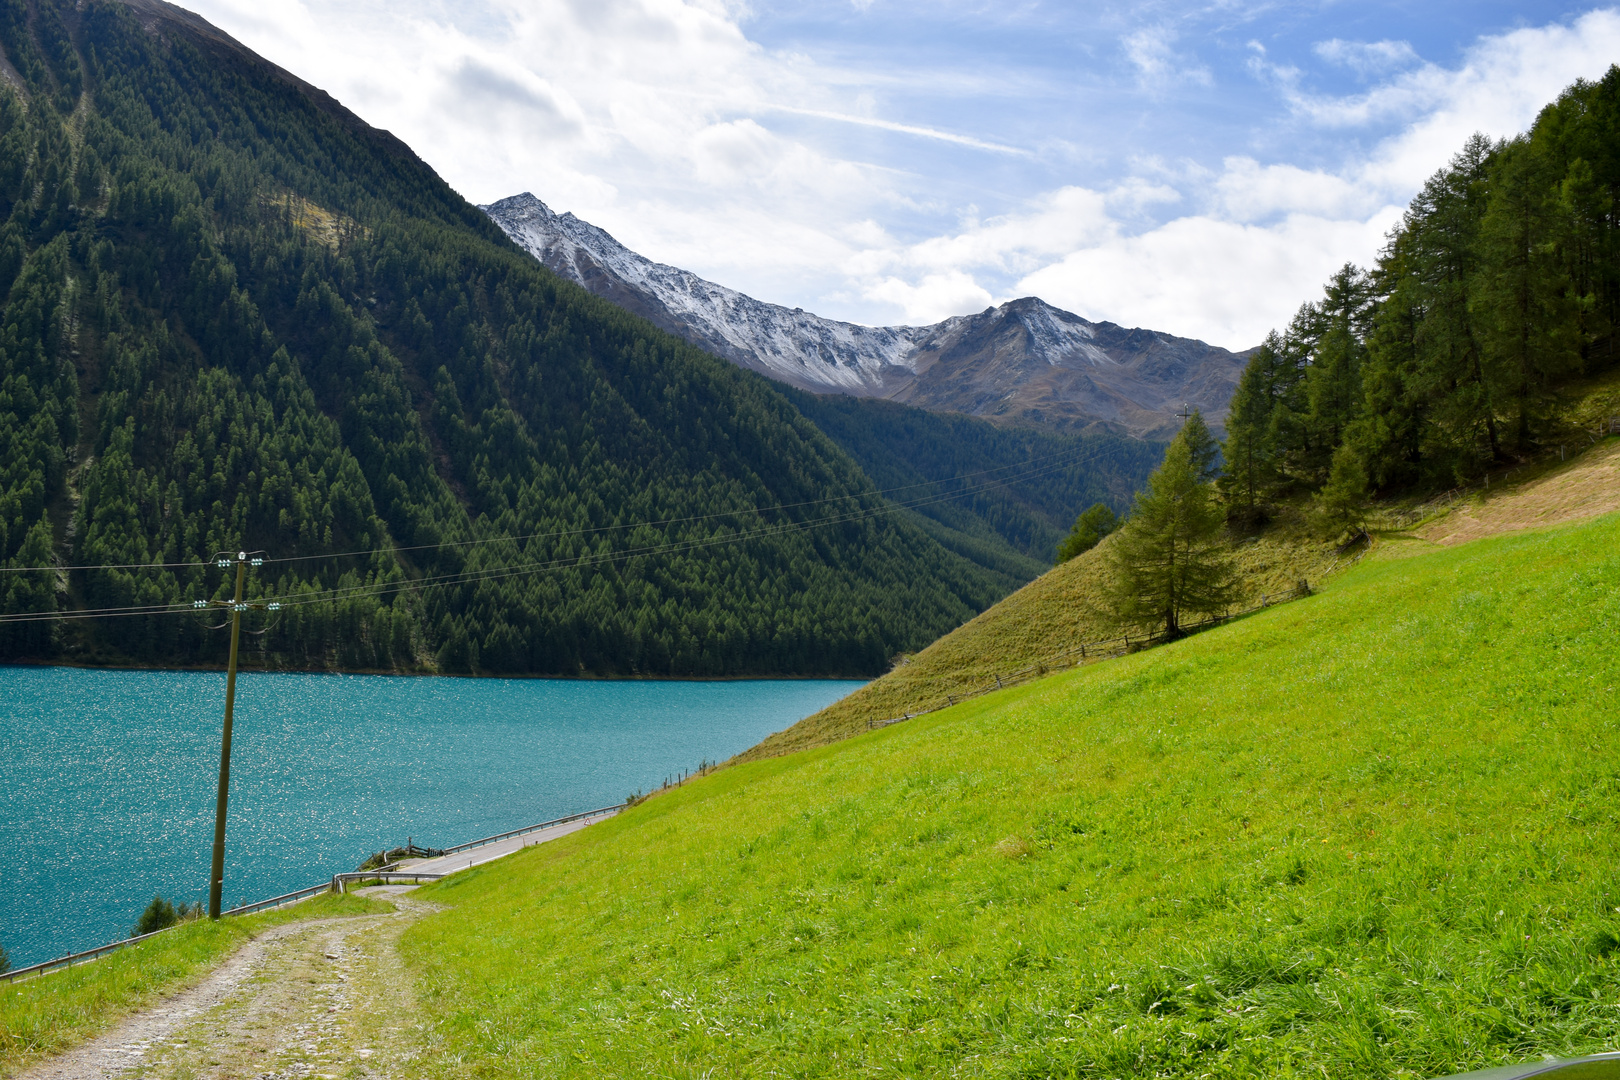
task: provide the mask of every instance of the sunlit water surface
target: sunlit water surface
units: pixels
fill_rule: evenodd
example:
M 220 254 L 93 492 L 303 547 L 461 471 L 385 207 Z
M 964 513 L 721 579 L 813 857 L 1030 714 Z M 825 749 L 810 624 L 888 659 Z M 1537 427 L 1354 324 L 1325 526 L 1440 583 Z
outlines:
M 778 680 L 707 682 L 504 680 L 246 673 L 238 680 L 225 886 L 226 905 L 278 895 L 354 868 L 371 853 L 406 841 L 442 847 L 620 801 L 630 792 L 653 789 L 672 773 L 728 757 L 854 690 L 859 682 Z M 15 968 L 125 936 L 154 893 L 175 901 L 204 900 L 212 840 L 224 675 L 213 673 L 0 668 L 0 941 Z

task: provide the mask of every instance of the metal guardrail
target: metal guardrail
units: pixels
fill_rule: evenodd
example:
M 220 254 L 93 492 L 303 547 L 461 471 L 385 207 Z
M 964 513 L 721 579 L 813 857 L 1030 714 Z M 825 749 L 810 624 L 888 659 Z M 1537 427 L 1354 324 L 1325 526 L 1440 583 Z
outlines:
M 175 928 L 171 926 L 154 932 L 125 939 L 88 950 L 5 972 L 0 975 L 0 979 L 10 982 L 22 976 L 47 973 L 54 970 L 65 969 L 74 965 L 96 959 L 103 955 L 146 940 Z
M 495 835 L 441 850 L 444 856 L 475 848 L 499 841 L 588 818 L 613 815 L 624 809 L 626 804 L 622 803 L 612 806 L 559 818 L 536 825 Z
M 417 884 L 439 880 L 446 877 L 448 873 L 396 871 L 384 869 L 353 872 L 334 875 L 330 883 L 320 888 L 344 895 L 349 884 L 360 882 L 375 882 L 381 884 Z
M 292 904 L 314 896 L 329 890 L 329 883 L 322 883 L 266 900 L 239 906 L 223 912 L 222 915 L 245 915 Z
M 51 960 L 1 973 L 0 979 L 9 982 L 26 975 L 41 974 L 97 959 L 102 956 L 177 928 L 184 923 L 177 923 L 168 927 L 143 935 L 135 936 Z M 331 883 L 324 883 L 258 902 L 242 905 L 223 912 L 222 916 L 245 915 L 292 904 L 332 890 Z
M 265 900 L 239 906 L 226 911 L 222 915 L 246 915 L 293 904 L 325 892 L 343 893 L 350 882 L 365 880 L 377 880 L 394 883 L 433 881 L 446 877 L 447 873 L 400 871 L 397 863 L 376 870 L 337 874 L 329 881 Z M 0 981 L 11 982 L 21 977 L 49 973 L 92 960 L 174 929 L 181 923 L 151 933 L 121 940 L 0 974 Z M 621 804 L 572 815 L 470 842 L 442 850 L 447 855 L 588 818 L 610 816 L 623 809 L 625 804 Z

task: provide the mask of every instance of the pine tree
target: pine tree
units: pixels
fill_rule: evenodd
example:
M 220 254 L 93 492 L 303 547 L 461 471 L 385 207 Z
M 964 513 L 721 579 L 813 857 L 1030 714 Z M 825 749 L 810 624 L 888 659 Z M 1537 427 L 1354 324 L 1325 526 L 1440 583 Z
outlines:
M 1234 576 L 1229 553 L 1220 535 L 1225 518 L 1208 485 L 1201 482 L 1192 449 L 1180 434 L 1170 445 L 1163 464 L 1149 479 L 1146 490 L 1138 494 L 1132 513 L 1109 546 L 1110 578 L 1106 599 L 1111 614 L 1120 625 L 1150 627 L 1172 638 L 1181 635 L 1188 615 L 1220 612 L 1235 600 Z
M 1309 451 L 1296 466 L 1302 477 L 1319 484 L 1329 470 L 1334 449 L 1340 444 L 1346 429 L 1359 412 L 1363 397 L 1362 365 L 1373 308 L 1373 291 L 1370 276 L 1352 264 L 1346 264 L 1329 280 L 1323 301 L 1316 307 L 1320 330 L 1312 352 L 1305 382 L 1308 412 L 1304 422 L 1309 432 Z
M 131 937 L 137 937 L 170 927 L 180 921 L 180 915 L 171 903 L 159 896 L 155 896 L 143 912 L 130 934 Z
M 1531 441 L 1532 414 L 1551 381 L 1578 367 L 1579 326 L 1572 284 L 1555 241 L 1561 233 L 1559 188 L 1550 163 L 1533 140 L 1522 137 L 1501 148 L 1492 171 L 1490 201 L 1480 224 L 1479 263 L 1470 300 L 1494 400 L 1504 404 L 1511 401 L 1516 415 L 1514 439 L 1521 450 Z

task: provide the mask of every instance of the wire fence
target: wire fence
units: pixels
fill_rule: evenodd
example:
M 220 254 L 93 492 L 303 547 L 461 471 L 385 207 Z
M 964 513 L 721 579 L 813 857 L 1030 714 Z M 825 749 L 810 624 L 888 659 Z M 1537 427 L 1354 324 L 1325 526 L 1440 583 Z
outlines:
M 1550 447 L 1547 458 L 1522 462 L 1494 475 L 1488 469 L 1479 484 L 1461 485 L 1426 499 L 1422 502 L 1408 508 L 1387 511 L 1385 515 L 1394 526 L 1405 528 L 1436 515 L 1464 499 L 1490 491 L 1492 483 L 1500 484 L 1511 479 L 1526 468 L 1537 467 L 1550 460 Z M 1558 445 L 1559 461 L 1567 460 L 1566 450 L 1583 450 L 1609 435 L 1620 435 L 1620 416 L 1613 416 L 1599 421 L 1594 429 L 1580 428 L 1581 435 L 1589 441 L 1585 445 L 1578 443 Z
M 893 718 L 866 721 L 866 730 L 875 730 L 947 708 L 969 699 L 1036 679 L 1066 667 L 1077 667 L 1089 661 L 1112 658 L 1214 627 L 1273 606 L 1313 594 L 1309 584 L 1302 579 L 1294 588 L 1278 594 L 1263 594 L 1259 604 L 1243 609 L 1212 616 L 1180 628 L 1174 637 L 1163 632 L 1135 635 L 1127 633 L 1117 637 L 1082 643 L 1011 673 L 993 675 L 990 683 L 965 690 L 946 693 L 943 701 Z

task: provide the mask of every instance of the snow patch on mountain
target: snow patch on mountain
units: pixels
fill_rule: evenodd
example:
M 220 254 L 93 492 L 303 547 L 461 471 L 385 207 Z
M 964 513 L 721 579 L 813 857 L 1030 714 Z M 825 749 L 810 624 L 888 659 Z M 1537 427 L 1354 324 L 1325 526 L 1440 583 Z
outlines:
M 890 391 L 916 373 L 910 359 L 918 344 L 933 328 L 895 327 L 875 328 L 828 319 L 804 311 L 765 303 L 679 268 L 654 262 L 623 246 L 607 232 L 568 213 L 558 215 L 532 194 L 525 193 L 481 207 L 515 242 L 557 272 L 605 296 L 610 292 L 596 287 L 603 271 L 656 304 L 657 312 L 639 312 L 683 336 L 692 337 L 735 362 L 813 391 L 831 390 L 864 396 Z
M 937 411 L 959 412 L 1000 421 L 1074 427 L 1103 422 L 1144 437 L 1165 437 L 1179 426 L 1178 414 L 1190 404 L 1219 426 L 1247 356 L 1190 339 L 1083 318 L 1030 296 L 924 327 L 871 327 L 824 318 L 800 309 L 765 303 L 676 267 L 655 262 L 625 247 L 604 230 L 567 213 L 559 215 L 527 192 L 481 207 L 514 242 L 559 274 L 704 349 L 742 366 L 812 392 L 884 397 Z

